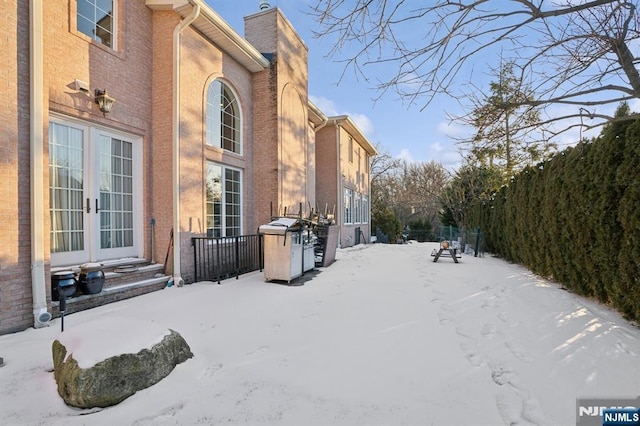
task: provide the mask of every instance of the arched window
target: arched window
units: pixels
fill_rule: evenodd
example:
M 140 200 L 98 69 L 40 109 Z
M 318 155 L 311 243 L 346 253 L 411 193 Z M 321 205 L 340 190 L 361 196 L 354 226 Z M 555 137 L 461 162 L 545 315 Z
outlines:
M 241 154 L 241 124 L 240 111 L 237 99 L 235 95 L 228 85 L 216 79 L 210 84 L 207 93 L 206 104 L 206 143 L 235 153 Z

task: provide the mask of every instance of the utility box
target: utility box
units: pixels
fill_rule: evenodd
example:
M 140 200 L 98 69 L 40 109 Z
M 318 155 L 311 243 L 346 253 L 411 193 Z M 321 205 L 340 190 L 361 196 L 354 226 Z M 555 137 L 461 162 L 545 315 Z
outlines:
M 297 219 L 284 217 L 272 221 L 259 227 L 259 233 L 264 235 L 264 281 L 280 280 L 290 282 L 315 266 L 313 246 L 309 244 L 309 239 L 303 238 L 305 231 L 303 224 Z
M 325 267 L 330 266 L 335 261 L 338 242 L 338 226 L 334 225 L 322 225 L 317 227 L 318 240 L 318 244 L 315 248 L 316 254 L 316 266 Z
M 309 243 L 308 240 L 304 240 L 303 245 L 303 273 L 308 271 L 314 269 L 315 265 L 315 249 L 314 245 Z

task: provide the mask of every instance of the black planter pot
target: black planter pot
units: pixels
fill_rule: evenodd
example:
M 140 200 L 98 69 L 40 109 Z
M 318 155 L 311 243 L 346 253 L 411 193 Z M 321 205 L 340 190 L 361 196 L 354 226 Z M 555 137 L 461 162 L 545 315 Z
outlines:
M 105 276 L 102 267 L 103 265 L 99 263 L 87 263 L 80 266 L 81 270 L 78 281 L 81 291 L 85 294 L 96 294 L 101 292 L 105 281 Z
M 74 296 L 77 290 L 77 282 L 73 271 L 63 271 L 52 274 L 51 280 L 52 292 L 52 301 L 59 301 L 61 296 L 68 298 Z

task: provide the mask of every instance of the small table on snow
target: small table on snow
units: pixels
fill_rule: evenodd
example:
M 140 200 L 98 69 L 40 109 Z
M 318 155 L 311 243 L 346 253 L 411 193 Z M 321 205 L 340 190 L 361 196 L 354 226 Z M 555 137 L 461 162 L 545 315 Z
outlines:
M 458 263 L 458 258 L 456 253 L 455 250 L 449 247 L 448 248 L 442 247 L 441 247 L 438 252 L 434 255 L 434 262 L 437 262 L 444 251 L 447 251 L 451 256 L 455 263 Z

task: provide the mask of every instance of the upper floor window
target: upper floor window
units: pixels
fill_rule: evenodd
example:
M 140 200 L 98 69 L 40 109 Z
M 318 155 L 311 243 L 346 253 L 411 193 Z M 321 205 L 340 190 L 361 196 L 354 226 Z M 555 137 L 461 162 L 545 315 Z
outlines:
M 114 13 L 114 0 L 77 0 L 77 27 L 78 31 L 111 48 L 115 48 L 114 44 L 115 38 Z
M 206 104 L 206 143 L 234 153 L 241 154 L 241 122 L 240 111 L 237 99 L 229 86 L 219 80 L 215 80 L 210 84 L 207 93 Z

